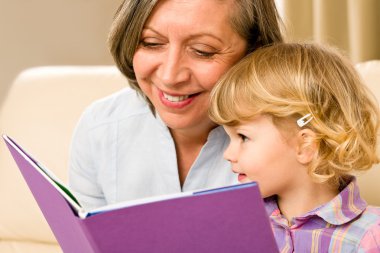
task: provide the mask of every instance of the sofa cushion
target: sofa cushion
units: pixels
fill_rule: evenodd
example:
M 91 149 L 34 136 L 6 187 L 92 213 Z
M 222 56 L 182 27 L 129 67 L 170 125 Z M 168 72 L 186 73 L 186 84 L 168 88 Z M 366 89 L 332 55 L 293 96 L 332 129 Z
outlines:
M 114 66 L 57 66 L 32 68 L 21 73 L 13 83 L 0 111 L 0 133 L 10 135 L 38 160 L 52 171 L 65 182 L 67 178 L 68 156 L 69 145 L 74 127 L 85 107 L 94 100 L 107 95 L 121 89 L 127 85 L 127 81 Z M 34 242 L 57 243 L 42 214 L 5 145 L 1 139 L 0 144 L 0 201 L 1 205 L 0 214 L 0 252 L 17 252 L 1 250 L 10 247 L 14 249 L 18 248 L 17 241 L 26 245 Z M 3 244 L 9 242 L 8 247 Z M 35 252 L 27 250 L 22 252 Z
M 371 170 L 362 174 L 358 176 L 358 183 L 361 190 L 361 194 L 367 202 L 373 205 L 380 206 L 380 189 L 379 185 L 380 179 L 380 164 L 374 166 Z M 366 62 L 357 64 L 356 66 L 365 83 L 370 89 L 376 97 L 378 102 L 380 101 L 380 60 L 374 60 Z M 380 156 L 380 148 L 378 148 L 378 153 Z M 378 143 L 378 147 L 380 147 L 380 143 Z M 380 142 L 380 138 L 378 141 Z
M 62 253 L 61 249 L 57 243 L 48 243 L 31 241 L 9 240 L 1 240 L 0 243 L 0 252 L 3 253 Z

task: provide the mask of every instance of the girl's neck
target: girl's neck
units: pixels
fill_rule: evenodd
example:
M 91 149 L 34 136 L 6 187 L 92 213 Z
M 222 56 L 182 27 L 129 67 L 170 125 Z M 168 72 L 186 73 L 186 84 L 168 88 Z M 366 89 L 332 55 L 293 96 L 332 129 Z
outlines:
M 308 182 L 303 185 L 292 190 L 284 194 L 278 195 L 278 200 L 277 198 L 279 208 L 283 216 L 287 219 L 290 225 L 293 218 L 301 216 L 306 213 L 328 202 L 332 199 L 339 194 L 337 187 L 333 187 L 325 183 L 321 184 L 321 183 Z

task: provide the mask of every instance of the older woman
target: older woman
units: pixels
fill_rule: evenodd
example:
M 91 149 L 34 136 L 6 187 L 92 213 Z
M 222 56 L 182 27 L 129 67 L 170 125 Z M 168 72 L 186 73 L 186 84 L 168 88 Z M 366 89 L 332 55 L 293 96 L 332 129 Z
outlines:
M 111 96 L 96 102 L 85 111 L 77 127 L 73 138 L 70 163 L 70 185 L 86 208 L 92 208 L 117 202 L 151 196 L 233 184 L 238 181 L 229 168 L 229 163 L 223 160 L 223 152 L 228 143 L 227 135 L 222 128 L 214 124 L 207 115 L 209 93 L 221 75 L 248 53 L 261 46 L 282 41 L 275 4 L 273 0 L 124 0 L 116 15 L 109 38 L 111 52 L 119 69 L 128 79 L 131 88 L 127 88 Z

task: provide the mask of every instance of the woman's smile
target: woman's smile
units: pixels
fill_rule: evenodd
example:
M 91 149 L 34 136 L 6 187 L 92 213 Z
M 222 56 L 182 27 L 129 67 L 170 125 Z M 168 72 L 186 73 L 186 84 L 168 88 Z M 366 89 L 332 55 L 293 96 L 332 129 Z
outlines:
M 191 94 L 171 94 L 164 92 L 160 90 L 158 91 L 160 100 L 164 106 L 175 109 L 181 109 L 191 104 L 196 97 L 200 94 L 202 94 L 200 92 Z

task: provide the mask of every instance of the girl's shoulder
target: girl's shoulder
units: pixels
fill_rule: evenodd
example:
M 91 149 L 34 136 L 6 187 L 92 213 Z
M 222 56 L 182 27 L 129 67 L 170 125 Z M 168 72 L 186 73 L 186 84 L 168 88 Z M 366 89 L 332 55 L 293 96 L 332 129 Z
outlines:
M 364 211 L 363 214 L 365 216 L 369 216 L 375 218 L 377 217 L 380 221 L 380 206 L 376 206 L 368 205 Z
M 372 228 L 376 228 L 380 230 L 380 207 L 368 205 L 363 211 L 360 216 L 353 220 L 351 226 L 360 227 L 366 230 L 366 231 L 372 229 Z
M 362 228 L 365 229 L 363 236 L 360 241 L 359 252 L 380 252 L 380 207 L 372 206 L 367 206 L 367 207 L 360 217 L 355 223 L 359 223 L 362 224 Z

